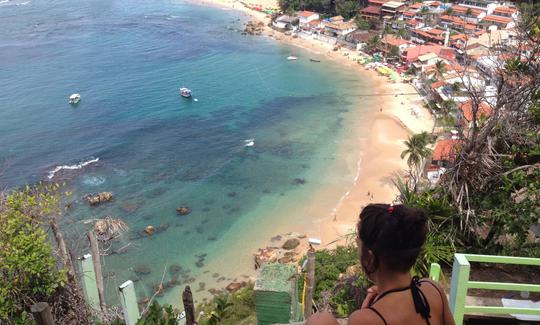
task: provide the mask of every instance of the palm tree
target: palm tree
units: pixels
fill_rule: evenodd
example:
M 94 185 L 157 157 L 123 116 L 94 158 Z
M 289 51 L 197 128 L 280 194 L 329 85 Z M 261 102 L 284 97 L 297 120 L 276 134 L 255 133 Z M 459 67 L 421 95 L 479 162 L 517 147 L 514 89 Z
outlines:
M 468 8 L 465 13 L 466 17 L 468 18 L 472 16 L 473 14 L 473 12 L 471 8 Z
M 440 60 L 439 60 L 435 63 L 435 67 L 437 75 L 442 78 L 444 74 L 445 73 L 447 72 L 446 68 L 446 64 L 444 61 Z
M 452 7 L 450 7 L 445 10 L 445 15 L 452 15 L 453 11 Z
M 431 149 L 426 146 L 432 142 L 432 137 L 428 132 L 424 131 L 424 132 L 416 134 L 410 136 L 408 140 L 404 141 L 406 148 L 401 154 L 401 159 L 407 158 L 407 164 L 409 167 L 411 175 L 414 179 L 416 184 L 419 178 L 424 159 L 428 157 L 431 153 Z
M 219 324 L 224 317 L 226 313 L 230 308 L 233 304 L 229 302 L 227 302 L 227 298 L 226 296 L 224 297 L 216 297 L 215 299 L 216 307 L 214 311 L 212 311 L 209 321 L 210 324 Z
M 378 35 L 375 35 L 366 42 L 366 48 L 368 52 L 371 52 L 375 50 L 380 44 L 380 39 Z

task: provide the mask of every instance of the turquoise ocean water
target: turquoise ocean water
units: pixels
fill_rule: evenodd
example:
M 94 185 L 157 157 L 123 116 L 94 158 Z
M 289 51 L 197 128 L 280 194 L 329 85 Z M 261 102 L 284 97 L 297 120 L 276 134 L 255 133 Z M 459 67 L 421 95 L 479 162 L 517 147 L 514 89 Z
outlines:
M 73 191 L 73 207 L 63 219 L 70 243 L 77 255 L 87 252 L 82 220 L 110 215 L 122 218 L 131 229 L 110 251 L 129 244 L 126 252 L 105 257 L 107 287 L 112 301 L 115 286 L 127 279 L 135 279 L 138 297 L 152 295 L 152 285 L 160 280 L 166 267 L 175 264 L 183 266 L 187 278 L 193 278 L 197 289 L 198 282 L 207 281 L 205 290 L 217 286 L 213 273 L 229 278 L 245 269 L 253 249 L 290 224 L 300 228 L 314 218 L 329 214 L 356 174 L 358 139 L 350 139 L 357 118 L 372 105 L 369 101 L 360 102 L 352 95 L 369 86 L 355 73 L 328 62 L 312 63 L 310 52 L 279 44 L 271 39 L 241 35 L 238 31 L 247 18 L 236 12 L 168 0 L 88 0 L 82 1 L 52 0 L 0 1 L 0 181 L 4 189 L 48 179 L 62 181 Z M 112 190 L 114 201 L 97 207 L 89 207 L 83 200 L 84 194 Z M 332 188 L 327 196 L 320 196 L 317 213 L 306 215 L 303 208 L 320 188 Z M 184 100 L 177 94 L 180 86 L 190 87 L 198 101 Z M 177 303 L 180 285 L 167 291 L 162 300 Z M 163 230 L 150 237 L 140 237 L 140 233 L 148 224 Z M 82 95 L 82 101 L 74 108 L 67 103 L 68 96 L 76 91 Z M 132 267 L 145 264 L 152 270 L 149 275 L 136 276 Z M 185 204 L 193 210 L 188 216 L 178 216 L 175 208 Z M 284 60 L 291 53 L 300 57 L 296 63 Z M 254 138 L 254 147 L 244 147 L 244 140 Z M 204 254 L 204 262 L 198 266 L 196 254 Z M 169 281 L 171 273 L 165 270 L 165 281 Z M 227 250 L 233 246 L 237 251 L 233 254 Z

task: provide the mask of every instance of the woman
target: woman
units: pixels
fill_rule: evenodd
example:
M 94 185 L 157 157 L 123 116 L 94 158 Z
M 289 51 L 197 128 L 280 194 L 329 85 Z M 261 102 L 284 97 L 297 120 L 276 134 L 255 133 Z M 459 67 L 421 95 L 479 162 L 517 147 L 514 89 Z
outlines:
M 349 318 L 348 325 L 362 325 L 366 324 L 383 325 L 387 324 L 392 325 L 426 324 L 431 325 L 453 325 L 454 321 L 450 312 L 446 296 L 441 288 L 434 282 L 428 279 L 418 279 L 411 276 L 410 271 L 417 259 L 426 238 L 426 225 L 427 219 L 423 211 L 406 207 L 402 205 L 372 204 L 364 208 L 360 215 L 360 220 L 358 224 L 358 244 L 360 255 L 360 262 L 365 273 L 375 285 L 368 289 L 368 293 L 360 309 L 352 313 Z M 308 321 L 307 325 L 333 325 L 338 323 L 331 315 L 321 313 L 312 316 Z

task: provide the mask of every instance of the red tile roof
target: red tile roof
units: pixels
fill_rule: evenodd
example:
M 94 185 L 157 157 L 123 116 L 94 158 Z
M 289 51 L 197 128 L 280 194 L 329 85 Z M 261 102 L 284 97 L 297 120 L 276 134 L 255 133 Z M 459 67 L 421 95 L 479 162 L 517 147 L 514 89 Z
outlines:
M 465 102 L 460 105 L 460 109 L 463 113 L 463 118 L 469 122 L 473 121 L 473 102 L 474 101 L 470 100 Z M 487 117 L 488 117 L 492 114 L 492 110 L 491 106 L 487 103 L 482 101 L 478 107 L 477 115 L 477 119 L 482 116 Z
M 464 34 L 455 34 L 457 35 L 450 36 L 450 39 L 454 41 L 459 41 L 457 40 L 466 41 L 468 40 L 468 37 Z
M 436 53 L 440 51 L 440 46 L 435 45 L 431 46 L 420 45 L 418 46 L 412 47 L 405 50 L 406 52 L 407 60 L 409 61 L 413 61 L 415 60 L 421 55 L 432 52 Z
M 380 7 L 381 6 L 385 3 L 391 0 L 369 0 L 368 3 L 372 5 L 375 5 Z
M 361 13 L 368 14 L 380 15 L 381 11 L 380 7 L 374 6 L 369 6 L 365 8 L 364 8 L 361 10 L 360 11 Z
M 453 12 L 453 15 L 458 14 L 465 15 L 468 10 L 470 9 L 470 11 L 473 17 L 476 17 L 482 13 L 483 11 L 478 9 L 472 8 L 467 7 L 458 5 L 455 5 L 451 7 Z
M 435 146 L 432 159 L 437 161 L 444 160 L 455 160 L 457 152 L 460 141 L 452 139 L 443 139 L 445 140 L 438 141 Z
M 445 85 L 446 83 L 446 81 L 444 80 L 438 80 L 440 81 L 433 82 L 430 87 L 433 89 L 436 89 Z
M 459 17 L 455 16 L 443 15 L 440 17 L 442 21 L 449 22 L 456 24 L 464 24 L 464 20 Z
M 413 17 L 416 15 L 416 12 L 415 12 L 411 10 L 408 10 L 403 13 L 404 16 Z
M 413 20 L 408 21 L 406 24 L 410 26 L 414 27 L 419 23 L 421 22 L 415 19 L 411 19 Z
M 409 6 L 410 9 L 420 9 L 424 6 L 423 3 L 419 2 L 417 3 L 415 3 Z
M 386 35 L 381 39 L 382 43 L 388 44 L 394 46 L 398 46 L 410 43 L 406 40 L 398 38 L 392 35 Z
M 433 28 L 432 29 L 425 31 L 430 34 L 439 36 L 443 34 L 444 32 L 445 34 L 445 31 Z
M 512 18 L 508 17 L 504 17 L 492 15 L 487 15 L 483 20 L 483 21 L 499 23 L 503 24 L 507 24 L 511 22 L 512 20 Z
M 315 12 L 307 11 L 302 11 L 298 13 L 298 17 L 299 16 L 307 18 L 311 16 L 316 14 Z
M 516 12 L 517 12 L 517 10 L 516 8 L 512 8 L 503 6 L 499 7 L 497 7 L 493 12 L 493 14 L 512 14 Z

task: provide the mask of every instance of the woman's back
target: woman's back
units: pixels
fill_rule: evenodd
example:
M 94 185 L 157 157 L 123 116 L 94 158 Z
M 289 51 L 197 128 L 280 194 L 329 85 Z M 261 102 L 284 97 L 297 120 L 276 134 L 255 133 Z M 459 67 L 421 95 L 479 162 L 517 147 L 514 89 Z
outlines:
M 415 300 L 411 291 L 411 287 L 399 288 L 379 293 L 367 308 L 360 309 L 352 314 L 349 319 L 349 325 L 380 324 L 398 325 L 403 324 L 428 324 L 432 325 L 449 324 L 453 324 L 446 300 L 439 288 L 437 284 L 428 279 L 422 279 L 417 282 L 416 287 L 421 298 L 416 298 L 418 307 L 415 307 Z M 429 316 L 427 320 L 421 315 L 423 309 Z

